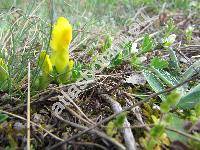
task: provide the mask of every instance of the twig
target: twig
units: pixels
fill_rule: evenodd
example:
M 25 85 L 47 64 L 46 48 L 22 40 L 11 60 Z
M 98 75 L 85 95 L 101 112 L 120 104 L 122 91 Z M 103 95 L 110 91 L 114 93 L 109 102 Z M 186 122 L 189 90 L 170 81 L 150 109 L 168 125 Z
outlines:
M 120 114 L 124 112 L 129 111 L 133 108 L 137 106 L 141 105 L 145 102 L 146 102 L 155 97 L 159 95 L 164 93 L 168 93 L 181 86 L 188 82 L 198 78 L 199 77 L 199 73 L 195 75 L 191 78 L 180 83 L 175 86 L 162 91 L 157 93 L 152 94 L 148 97 L 141 101 L 131 106 L 126 108 L 118 113 L 115 113 L 112 115 L 97 123 L 93 126 L 73 136 L 69 138 L 64 141 L 60 142 L 49 148 L 49 150 L 55 149 L 56 148 L 80 136 L 85 133 L 86 133 L 91 130 L 99 126 L 100 125 L 105 123 L 109 121 L 114 118 Z
M 68 112 L 69 110 L 69 112 L 80 120 L 89 125 L 94 125 L 92 124 L 85 119 L 77 113 L 72 109 L 66 106 L 65 107 Z
M 87 121 L 93 124 L 95 124 L 92 120 L 87 117 L 80 108 L 81 107 L 77 106 L 75 102 L 62 90 L 61 91 L 61 92 L 66 99 L 69 100 L 80 113 L 86 120 L 87 118 Z
M 60 141 L 64 141 L 64 140 L 53 134 L 51 132 L 44 128 L 42 126 L 35 123 L 31 121 L 30 122 L 31 124 L 39 128 L 44 131 L 50 135 L 54 138 Z M 15 117 L 24 121 L 27 121 L 27 119 L 23 117 L 9 112 L 2 110 L 0 110 L 0 112 L 11 116 Z
M 200 138 L 196 137 L 182 131 L 169 127 L 166 127 L 165 125 L 165 129 L 170 131 L 175 132 L 178 134 L 182 135 L 186 137 L 196 141 L 199 142 L 200 142 Z M 123 127 L 121 128 L 132 128 L 130 129 L 139 128 L 145 128 L 146 125 L 142 125 L 138 126 L 131 126 L 125 127 L 127 126 Z M 154 124 L 151 124 L 147 126 L 151 127 L 154 127 L 156 125 Z
M 28 90 L 27 105 L 27 150 L 30 150 L 30 143 L 31 145 L 30 140 L 30 62 L 28 62 Z
M 49 92 L 48 95 L 46 95 L 42 97 L 39 99 L 38 100 L 35 96 L 33 100 L 33 96 L 31 99 L 32 99 L 30 103 L 31 105 L 32 103 L 32 105 L 37 103 L 40 102 L 47 100 L 47 99 L 52 96 L 50 95 L 54 93 L 54 91 L 47 91 Z M 24 104 L 20 104 L 15 107 L 8 110 L 8 111 L 12 111 L 12 112 L 20 109 L 26 107 L 27 104 L 26 103 Z M 46 93 L 45 91 L 44 94 Z
M 136 150 L 136 144 L 135 139 L 132 132 L 130 128 L 128 128 L 130 125 L 130 124 L 127 119 L 126 117 L 124 123 L 123 127 L 124 126 L 128 127 L 126 128 L 123 128 L 122 131 L 123 135 L 126 146 L 126 149 L 129 150 Z M 114 100 L 107 94 L 102 94 L 101 97 L 108 101 L 112 107 L 112 108 L 116 114 L 117 113 L 118 113 L 122 111 L 122 107 L 121 106 L 118 102 Z
M 114 139 L 99 131 L 94 129 L 90 130 L 91 133 L 94 133 L 103 138 L 109 141 L 117 147 L 117 148 L 121 150 L 125 150 L 125 147 L 124 146 Z M 74 127 L 78 128 L 82 130 L 85 130 L 89 129 L 89 128 L 75 123 L 64 119 L 60 116 L 59 116 L 54 113 L 53 113 L 55 117 L 56 117 L 61 121 Z
M 167 130 L 175 132 L 186 137 L 196 141 L 199 142 L 200 142 L 200 138 L 193 136 L 182 131 L 174 129 L 175 128 L 165 127 L 166 130 L 167 128 Z
M 71 144 L 80 145 L 84 145 L 92 147 L 96 147 L 100 148 L 104 150 L 109 150 L 107 148 L 99 144 L 90 142 L 68 142 Z

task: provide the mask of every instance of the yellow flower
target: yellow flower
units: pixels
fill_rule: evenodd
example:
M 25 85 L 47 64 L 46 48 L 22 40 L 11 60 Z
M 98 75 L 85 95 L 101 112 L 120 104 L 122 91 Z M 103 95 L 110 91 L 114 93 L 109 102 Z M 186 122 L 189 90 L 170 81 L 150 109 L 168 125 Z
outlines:
M 44 51 L 41 51 L 39 58 L 39 65 L 41 68 L 41 72 L 42 70 L 43 75 L 48 76 L 53 70 L 52 63 L 51 62 L 48 54 L 46 54 L 46 51 L 42 50 Z
M 53 50 L 54 51 L 63 51 L 67 49 L 68 49 L 70 43 L 72 39 L 72 27 L 67 19 L 63 17 L 59 17 L 56 23 L 53 27 L 52 34 L 52 38 L 50 42 L 51 47 Z
M 51 60 L 52 64 L 55 68 L 57 72 L 58 74 L 59 72 L 60 77 L 58 80 L 63 83 L 68 81 L 67 80 L 69 79 L 71 70 L 72 70 L 73 66 L 73 60 L 70 60 L 69 53 L 69 45 L 72 39 L 72 27 L 67 19 L 63 17 L 59 17 L 57 21 L 53 27 L 52 34 L 52 38 L 50 42 L 50 45 L 52 49 L 51 56 Z

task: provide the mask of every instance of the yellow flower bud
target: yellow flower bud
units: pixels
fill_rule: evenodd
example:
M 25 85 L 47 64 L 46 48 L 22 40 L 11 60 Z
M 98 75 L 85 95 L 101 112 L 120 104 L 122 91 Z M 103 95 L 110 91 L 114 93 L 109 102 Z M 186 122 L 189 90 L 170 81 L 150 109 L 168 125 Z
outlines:
M 68 21 L 68 20 L 63 17 L 59 17 L 57 21 L 53 27 L 52 34 L 52 38 L 50 42 L 50 45 L 52 49 L 51 56 L 51 62 L 53 66 L 54 66 L 56 71 L 60 76 L 58 80 L 59 82 L 63 83 L 67 82 L 70 76 L 70 71 L 72 70 L 73 66 L 73 61 L 71 60 L 69 60 L 69 45 L 72 39 L 72 27 Z
M 72 27 L 67 19 L 63 17 L 59 17 L 56 23 L 53 27 L 52 33 L 52 37 L 50 43 L 51 47 L 53 50 L 54 51 L 63 51 L 67 49 L 68 49 L 70 43 L 72 39 Z

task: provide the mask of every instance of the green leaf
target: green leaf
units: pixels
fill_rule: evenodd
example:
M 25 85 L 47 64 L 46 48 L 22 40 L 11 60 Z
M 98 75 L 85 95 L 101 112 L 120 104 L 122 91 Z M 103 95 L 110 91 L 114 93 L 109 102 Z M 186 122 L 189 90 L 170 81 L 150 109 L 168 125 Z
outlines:
M 162 69 L 157 69 L 152 67 L 153 70 L 157 77 L 159 78 L 166 84 L 170 87 L 177 86 L 175 85 L 179 84 L 180 81 L 176 80 L 178 79 L 169 73 L 169 72 Z M 185 90 L 186 92 L 185 88 L 184 90 L 185 86 L 181 86 L 177 88 L 177 91 L 181 94 L 185 94 Z
M 122 47 L 124 47 L 123 54 L 123 58 L 125 58 L 129 57 L 131 53 L 132 43 L 130 42 L 126 42 L 128 43 L 124 43 L 126 44 Z
M 76 63 L 73 68 L 72 71 L 72 80 L 75 81 L 81 76 L 80 71 L 81 73 L 82 65 L 80 63 Z
M 146 150 L 154 150 L 156 145 L 158 142 L 156 139 L 152 138 L 148 141 L 146 141 L 145 146 Z
M 176 90 L 175 92 L 171 92 L 169 96 L 168 94 L 166 101 L 162 102 L 161 105 L 161 111 L 164 113 L 166 113 L 171 109 L 169 108 L 177 104 L 178 101 L 180 100 L 181 96 Z
M 123 59 L 122 54 L 122 52 L 119 52 L 111 62 L 111 67 L 114 67 L 121 64 Z
M 34 83 L 34 88 L 38 90 L 41 90 L 47 88 L 50 83 L 50 78 L 48 76 L 40 75 L 36 78 L 36 79 Z
M 9 116 L 5 114 L 1 114 L 0 112 L 0 123 L 5 121 L 8 117 Z
M 105 40 L 105 42 L 102 48 L 102 52 L 104 52 L 109 48 L 110 48 L 112 44 L 112 40 L 110 36 L 108 35 Z
M 115 125 L 113 121 L 110 121 L 106 127 L 106 131 L 107 135 L 111 136 L 111 137 L 115 134 L 117 133 L 117 128 L 116 130 Z
M 163 125 L 157 124 L 159 125 L 155 125 L 150 131 L 150 134 L 152 137 L 157 138 L 161 137 L 165 131 L 165 127 Z
M 169 112 L 170 108 L 170 105 L 164 101 L 163 101 L 160 106 L 161 111 L 164 113 L 165 113 Z
M 145 35 L 143 41 L 142 46 L 141 44 L 142 52 L 146 53 L 147 52 L 152 51 L 153 45 L 153 40 L 149 35 Z
M 185 95 L 181 98 L 177 106 L 182 108 L 183 109 L 189 109 L 194 108 L 195 105 L 200 102 L 200 84 L 197 85 L 197 86 L 192 89 Z
M 157 77 L 151 72 L 147 70 L 143 70 L 143 73 L 147 81 L 152 89 L 157 93 L 162 91 L 165 90 L 165 86 L 164 88 L 165 85 L 161 82 L 159 78 Z M 164 94 L 160 94 L 159 97 L 163 100 L 161 101 L 165 101 L 166 99 L 166 95 Z
M 179 83 L 175 77 L 170 74 L 170 73 L 162 69 L 159 69 L 153 68 L 153 70 L 158 77 L 164 81 L 167 85 L 171 87 L 177 85 Z
M 124 127 L 123 126 L 126 116 L 126 113 L 121 113 L 123 114 L 118 115 L 114 121 L 115 126 L 118 128 Z
M 176 91 L 172 92 L 171 92 L 169 96 L 167 96 L 167 98 L 166 102 L 171 105 L 176 105 L 178 101 L 179 101 L 181 97 L 180 93 L 179 93 Z
M 170 59 L 171 59 L 170 63 L 173 68 L 176 69 L 177 72 L 181 71 L 180 70 L 179 61 L 174 50 L 171 48 L 169 48 Z
M 198 72 L 200 71 L 200 60 L 199 60 L 195 62 L 183 73 L 182 77 L 183 75 L 182 81 L 184 81 L 188 79 Z
M 106 127 L 106 132 L 109 136 L 113 137 L 112 136 L 117 133 L 117 129 L 120 128 L 122 128 L 126 117 L 126 113 L 121 113 L 123 114 L 118 115 L 114 121 L 110 121 Z
M 167 61 L 162 59 L 158 57 L 154 57 L 151 61 L 151 66 L 155 68 L 160 69 L 167 68 L 169 64 L 168 63 Z
M 139 66 L 141 63 L 141 61 L 139 57 L 136 56 L 138 55 L 133 54 L 133 57 L 132 55 L 130 62 L 131 60 L 131 65 L 135 67 L 139 67 Z
M 179 117 L 171 113 L 170 114 L 170 122 L 168 123 L 170 128 L 172 128 L 185 132 L 183 128 L 184 120 L 179 118 Z M 171 141 L 179 140 L 180 141 L 185 141 L 186 139 L 185 137 L 175 132 L 167 130 L 166 132 Z

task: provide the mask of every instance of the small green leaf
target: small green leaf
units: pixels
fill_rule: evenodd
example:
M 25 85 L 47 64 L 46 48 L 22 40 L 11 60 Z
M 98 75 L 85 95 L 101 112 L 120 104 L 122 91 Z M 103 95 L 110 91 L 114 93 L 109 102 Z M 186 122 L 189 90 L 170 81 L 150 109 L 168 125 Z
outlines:
M 155 68 L 160 69 L 167 68 L 169 64 L 168 63 L 167 61 L 162 59 L 158 57 L 154 57 L 151 61 L 151 66 L 153 66 Z
M 166 101 L 163 101 L 160 106 L 161 111 L 164 113 L 165 113 L 169 112 L 170 108 L 170 106 L 167 102 L 166 104 Z
M 72 80 L 75 81 L 79 78 L 81 74 L 80 74 L 82 67 L 82 65 L 80 63 L 76 63 L 73 68 L 72 71 Z
M 157 93 L 162 91 L 165 90 L 165 85 L 161 82 L 159 78 L 157 77 L 151 72 L 147 70 L 143 70 L 143 73 L 147 81 L 152 89 Z M 160 94 L 159 97 L 163 100 L 161 101 L 165 101 L 166 99 L 166 95 L 164 94 Z
M 153 40 L 149 35 L 145 35 L 143 41 L 141 48 L 142 48 L 142 52 L 146 53 L 147 52 L 152 51 L 153 45 Z
M 6 114 L 1 114 L 0 112 L 0 123 L 5 121 L 8 117 Z
M 183 128 L 184 120 L 179 118 L 179 117 L 171 113 L 168 113 L 169 116 L 170 114 L 170 119 L 168 123 L 170 128 L 172 128 L 185 132 Z M 179 140 L 180 141 L 184 141 L 187 139 L 183 136 L 182 136 L 175 132 L 171 131 L 169 131 L 167 130 L 166 132 L 171 141 Z
M 133 54 L 133 57 L 132 55 L 130 62 L 131 60 L 131 65 L 134 67 L 139 67 L 139 66 L 141 63 L 141 61 L 139 57 L 136 56 L 138 55 Z
M 119 117 L 118 115 L 114 121 L 115 126 L 118 128 L 124 127 L 123 126 L 126 116 L 126 113 L 123 113 L 119 115 Z
M 160 69 L 152 68 L 156 75 L 161 79 L 167 84 L 171 87 L 177 85 L 178 83 L 177 79 L 168 72 L 162 69 Z
M 116 130 L 115 125 L 113 121 L 110 121 L 106 127 L 106 131 L 107 135 L 111 136 L 111 137 L 115 134 L 117 133 L 117 128 Z
M 161 137 L 165 131 L 165 127 L 163 125 L 157 124 L 159 125 L 155 125 L 150 131 L 150 134 L 152 137 L 157 138 Z
M 170 93 L 170 95 L 168 95 L 166 101 L 162 102 L 161 105 L 161 110 L 164 114 L 165 113 L 169 112 L 170 108 L 171 107 L 177 104 L 178 101 L 180 100 L 181 96 L 178 92 L 175 91 L 175 92 Z
M 199 60 L 195 62 L 183 73 L 182 77 L 183 76 L 182 82 L 183 81 L 184 81 L 188 79 L 194 75 L 195 74 L 199 72 L 200 70 L 200 60 Z
M 174 50 L 171 48 L 169 48 L 170 60 L 169 68 L 170 67 L 171 67 L 177 71 L 175 72 L 179 72 L 180 70 L 179 61 Z
M 104 52 L 109 48 L 111 47 L 112 41 L 111 37 L 108 35 L 105 40 L 105 42 L 102 48 L 102 52 Z
M 123 59 L 122 54 L 122 52 L 119 52 L 111 62 L 111 67 L 114 67 L 121 64 Z
M 200 102 L 200 84 L 197 85 L 197 86 L 192 89 L 186 94 L 181 98 L 177 106 L 182 108 L 183 109 L 189 109 L 194 108 L 195 105 Z
M 171 93 L 170 94 L 167 98 L 167 103 L 171 105 L 176 105 L 178 101 L 179 101 L 181 97 L 180 93 L 179 93 L 176 91 Z
M 158 142 L 156 139 L 152 138 L 150 140 L 146 142 L 146 150 L 154 150 L 155 147 Z

